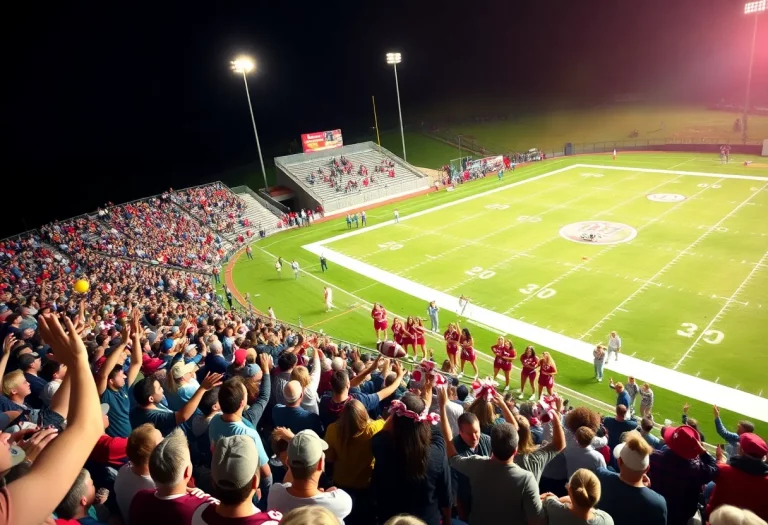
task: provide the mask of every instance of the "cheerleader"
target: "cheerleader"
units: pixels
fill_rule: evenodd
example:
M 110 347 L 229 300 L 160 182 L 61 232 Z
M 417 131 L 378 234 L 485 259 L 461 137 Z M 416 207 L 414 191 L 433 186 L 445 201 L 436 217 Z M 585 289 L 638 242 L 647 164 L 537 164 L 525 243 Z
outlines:
M 377 342 L 383 341 L 387 339 L 387 330 L 388 326 L 387 321 L 387 313 L 385 309 L 378 301 L 374 306 L 370 316 L 373 318 L 373 323 L 376 336 Z
M 520 392 L 518 399 L 524 399 L 525 388 L 526 384 L 530 381 L 532 392 L 529 400 L 534 400 L 536 391 L 535 383 L 536 375 L 536 369 L 538 365 L 538 360 L 533 346 L 527 346 L 520 359 L 522 365 L 520 387 Z
M 426 327 L 423 324 L 423 320 L 419 317 L 414 318 L 414 328 L 416 336 L 416 340 L 415 345 L 419 347 L 422 355 L 422 359 L 427 359 L 427 354 L 425 336 Z
M 496 356 L 494 362 L 494 369 L 493 380 L 495 381 L 499 371 L 503 370 L 506 382 L 504 389 L 505 392 L 509 390 L 510 374 L 513 361 L 516 356 L 513 344 L 511 342 L 500 336 L 497 341 L 497 344 L 491 347 L 491 349 Z
M 554 384 L 554 377 L 557 373 L 555 362 L 551 357 L 548 352 L 544 352 L 538 366 L 540 372 L 538 382 L 538 394 L 541 399 L 543 389 L 546 388 L 547 394 L 551 396 L 553 394 Z
M 394 342 L 398 344 L 398 345 L 402 345 L 404 340 L 403 336 L 404 332 L 404 326 L 402 320 L 398 318 L 394 318 L 392 328 L 393 338 Z
M 403 332 L 403 346 L 407 353 L 409 346 L 413 348 L 413 359 L 409 355 L 408 359 L 415 362 L 417 359 L 417 352 L 416 348 L 417 340 L 417 331 L 415 327 L 415 322 L 413 317 L 409 316 L 406 320 Z
M 476 364 L 476 352 L 474 348 L 473 339 L 468 329 L 462 329 L 462 334 L 459 341 L 461 347 L 460 366 L 458 377 L 462 377 L 464 372 L 465 363 L 469 362 L 474 370 L 474 378 L 476 379 L 479 374 Z
M 457 356 L 459 345 L 460 334 L 458 328 L 458 323 L 450 323 L 444 335 L 444 338 L 446 342 L 446 353 L 453 369 L 457 369 Z

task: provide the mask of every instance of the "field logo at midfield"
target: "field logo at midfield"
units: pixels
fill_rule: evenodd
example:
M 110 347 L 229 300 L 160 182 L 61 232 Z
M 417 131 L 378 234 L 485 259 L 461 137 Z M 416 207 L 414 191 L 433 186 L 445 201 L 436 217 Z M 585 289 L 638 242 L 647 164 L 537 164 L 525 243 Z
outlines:
M 674 203 L 683 201 L 687 198 L 683 195 L 670 193 L 655 193 L 647 195 L 647 199 L 655 202 Z
M 636 237 L 637 233 L 636 229 L 628 225 L 616 222 L 602 221 L 584 221 L 567 225 L 561 228 L 559 233 L 564 238 L 571 241 L 580 243 L 605 245 L 610 244 L 616 244 L 630 241 Z

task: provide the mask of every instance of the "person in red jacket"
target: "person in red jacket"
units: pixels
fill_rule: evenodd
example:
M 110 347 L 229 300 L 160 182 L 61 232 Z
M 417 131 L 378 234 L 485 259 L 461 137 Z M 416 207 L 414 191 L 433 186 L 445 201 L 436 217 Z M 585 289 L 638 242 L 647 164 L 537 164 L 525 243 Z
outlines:
M 742 433 L 739 438 L 738 454 L 734 456 L 726 463 L 724 454 L 719 446 L 717 451 L 718 469 L 714 479 L 715 488 L 707 506 L 707 513 L 710 514 L 721 505 L 730 505 L 750 510 L 756 514 L 762 519 L 768 521 L 768 498 L 764 497 L 768 494 L 768 466 L 765 462 L 768 451 L 768 446 L 765 441 L 754 433 Z

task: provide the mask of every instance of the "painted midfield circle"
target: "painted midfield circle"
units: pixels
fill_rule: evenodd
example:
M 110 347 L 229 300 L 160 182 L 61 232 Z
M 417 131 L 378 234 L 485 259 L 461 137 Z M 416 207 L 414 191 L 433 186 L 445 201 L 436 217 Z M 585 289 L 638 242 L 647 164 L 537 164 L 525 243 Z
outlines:
M 561 228 L 559 233 L 564 238 L 571 241 L 580 243 L 605 245 L 612 244 L 617 244 L 630 241 L 636 237 L 637 233 L 636 229 L 628 225 L 621 223 L 605 221 L 584 221 L 567 225 Z
M 686 199 L 684 195 L 668 193 L 657 193 L 653 194 L 648 194 L 647 199 L 656 202 L 663 202 L 667 203 L 680 202 Z

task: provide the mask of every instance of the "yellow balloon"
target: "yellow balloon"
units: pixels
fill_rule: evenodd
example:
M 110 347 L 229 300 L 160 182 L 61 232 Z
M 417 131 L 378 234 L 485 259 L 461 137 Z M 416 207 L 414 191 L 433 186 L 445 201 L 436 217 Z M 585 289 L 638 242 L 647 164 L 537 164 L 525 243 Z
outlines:
M 83 294 L 87 292 L 89 288 L 89 283 L 85 280 L 79 280 L 74 284 L 74 290 L 78 293 L 79 293 Z

